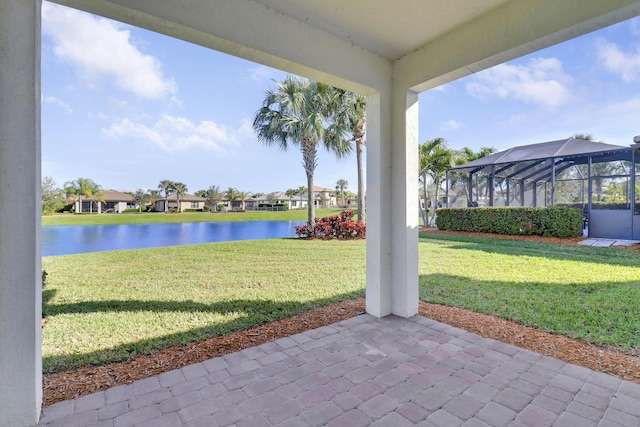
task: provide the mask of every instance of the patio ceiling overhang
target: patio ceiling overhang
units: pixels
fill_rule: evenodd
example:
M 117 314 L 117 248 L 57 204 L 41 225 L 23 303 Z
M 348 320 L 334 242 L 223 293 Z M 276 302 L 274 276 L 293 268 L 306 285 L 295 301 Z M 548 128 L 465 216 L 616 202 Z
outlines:
M 387 0 L 176 0 L 166 1 L 134 0 L 52 0 L 58 3 L 134 25 L 310 78 L 319 80 L 368 95 L 379 90 L 382 83 L 392 78 L 402 78 L 404 84 L 418 92 L 638 15 L 640 7 L 637 1 L 623 0 L 567 0 L 560 2 L 552 0 L 433 0 L 391 2 Z
M 367 311 L 379 317 L 391 313 L 407 317 L 418 312 L 418 199 L 417 149 L 418 145 L 418 93 L 464 76 L 640 14 L 640 1 L 624 0 L 408 0 L 400 2 L 378 0 L 56 0 L 61 4 L 104 16 L 367 95 Z M 9 200 L 22 194 L 20 210 L 7 205 L 0 210 L 0 373 L 0 425 L 35 425 L 39 416 L 42 394 L 40 327 L 41 295 L 40 232 L 40 0 L 0 0 L 0 139 L 0 199 Z

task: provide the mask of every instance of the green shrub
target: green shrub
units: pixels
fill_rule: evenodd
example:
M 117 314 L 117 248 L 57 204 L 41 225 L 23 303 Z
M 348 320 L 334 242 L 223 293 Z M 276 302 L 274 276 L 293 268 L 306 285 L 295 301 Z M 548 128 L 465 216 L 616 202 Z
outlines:
M 581 209 L 570 208 L 562 206 L 543 208 L 513 207 L 463 208 L 446 208 L 437 210 L 436 225 L 438 229 L 448 230 L 518 235 L 535 235 L 561 237 L 561 238 L 579 236 L 582 230 L 582 213 Z

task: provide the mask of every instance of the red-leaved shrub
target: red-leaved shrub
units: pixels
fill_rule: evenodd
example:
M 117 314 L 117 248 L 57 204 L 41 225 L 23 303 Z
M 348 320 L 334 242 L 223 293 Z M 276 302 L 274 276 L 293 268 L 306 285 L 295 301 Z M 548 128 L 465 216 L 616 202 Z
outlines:
M 314 224 L 307 224 L 295 227 L 296 235 L 301 238 L 313 239 L 318 238 L 329 239 L 333 238 L 344 239 L 358 239 L 366 237 L 366 226 L 361 220 L 353 221 L 353 210 L 344 211 L 339 215 L 321 218 L 315 218 Z

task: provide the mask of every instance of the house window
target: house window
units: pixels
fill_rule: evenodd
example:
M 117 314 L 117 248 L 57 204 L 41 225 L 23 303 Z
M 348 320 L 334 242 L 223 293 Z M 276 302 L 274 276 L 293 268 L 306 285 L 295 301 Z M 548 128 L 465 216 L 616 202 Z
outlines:
M 293 201 L 292 199 L 291 204 L 292 207 L 297 207 L 297 201 Z
M 199 202 L 191 202 L 191 208 L 196 209 L 200 208 L 199 207 Z

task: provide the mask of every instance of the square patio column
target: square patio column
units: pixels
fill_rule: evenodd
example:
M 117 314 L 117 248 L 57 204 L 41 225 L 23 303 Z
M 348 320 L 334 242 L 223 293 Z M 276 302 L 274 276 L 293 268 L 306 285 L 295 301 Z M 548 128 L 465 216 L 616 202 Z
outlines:
M 40 141 L 40 24 L 41 0 L 0 0 L 0 201 L 0 302 L 0 426 L 33 426 L 37 424 L 40 414 L 42 398 L 41 338 L 41 267 L 40 232 L 41 222 Z
M 418 93 L 395 87 L 388 90 L 383 90 L 367 99 L 367 255 L 366 306 L 367 312 L 378 317 L 394 314 L 403 317 L 410 317 L 418 313 Z

